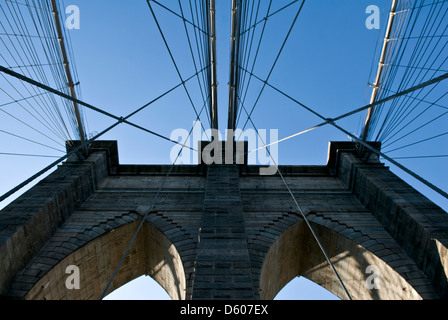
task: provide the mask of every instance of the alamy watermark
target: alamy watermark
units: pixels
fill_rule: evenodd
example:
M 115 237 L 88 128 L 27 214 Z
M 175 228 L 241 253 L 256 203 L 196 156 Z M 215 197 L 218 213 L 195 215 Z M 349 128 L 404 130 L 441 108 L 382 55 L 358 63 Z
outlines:
M 70 5 L 66 7 L 65 12 L 68 16 L 66 18 L 65 23 L 65 27 L 70 30 L 75 29 L 80 29 L 80 10 L 78 6 L 74 5 Z
M 368 265 L 365 271 L 366 274 L 371 274 L 367 277 L 366 282 L 366 287 L 369 289 L 380 289 L 380 270 L 377 266 L 373 265 Z
M 66 278 L 65 283 L 66 288 L 70 290 L 76 289 L 80 289 L 80 271 L 78 266 L 74 265 L 70 265 L 66 267 L 65 272 L 70 275 Z
M 370 30 L 375 29 L 380 29 L 380 10 L 378 6 L 374 5 L 370 5 L 366 8 L 365 13 L 370 15 L 366 18 L 365 24 L 366 28 Z
M 170 154 L 170 159 L 171 163 L 182 164 L 195 164 L 199 163 L 212 164 L 229 164 L 234 162 L 242 165 L 247 158 L 247 164 L 256 164 L 268 167 L 261 167 L 259 171 L 260 175 L 272 175 L 277 172 L 278 156 L 278 144 L 274 143 L 267 148 L 266 145 L 278 141 L 278 129 L 261 129 L 257 131 L 253 129 L 248 129 L 244 130 L 238 129 L 233 130 L 227 129 L 224 135 L 219 131 L 215 129 L 207 129 L 202 132 L 201 121 L 194 121 L 191 135 L 188 130 L 180 128 L 176 129 L 171 132 L 170 139 L 180 143 L 172 147 Z M 201 151 L 200 147 L 200 141 L 210 141 Z M 243 140 L 246 141 L 248 148 L 245 152 Z M 236 141 L 236 145 L 232 144 L 234 136 Z M 182 152 L 180 153 L 181 148 L 183 148 Z

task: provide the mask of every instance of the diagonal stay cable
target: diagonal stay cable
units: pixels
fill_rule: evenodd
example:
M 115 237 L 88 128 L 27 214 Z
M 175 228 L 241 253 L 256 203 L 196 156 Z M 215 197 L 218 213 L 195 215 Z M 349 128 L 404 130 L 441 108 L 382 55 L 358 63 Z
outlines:
M 407 86 L 412 82 L 415 83 L 418 79 L 427 78 L 431 69 L 435 71 L 433 75 L 442 70 L 433 69 L 435 63 L 439 60 L 439 56 L 443 53 L 443 49 L 447 44 L 446 42 L 442 48 L 437 49 L 440 42 L 441 38 L 437 39 L 434 44 L 432 41 L 435 37 L 429 34 L 435 34 L 441 26 L 448 12 L 447 9 L 440 19 L 439 15 L 442 11 L 433 6 L 427 16 L 426 14 L 426 21 L 421 21 L 422 28 L 420 34 L 412 37 L 412 31 L 408 34 L 397 34 L 397 39 L 416 39 L 417 41 L 412 50 L 407 53 L 410 58 L 405 68 L 402 72 L 401 82 L 397 80 L 398 90 Z M 410 99 L 416 99 L 411 94 L 409 96 L 393 103 L 390 108 L 379 129 L 377 135 L 382 141 L 392 138 L 396 135 L 395 129 L 412 113 L 419 103 L 417 103 L 414 107 L 410 108 Z M 391 69 L 397 74 L 396 67 L 406 63 L 400 60 L 390 60 L 393 66 Z M 388 79 L 390 83 L 385 89 L 392 87 L 395 82 Z M 419 14 L 417 14 L 413 23 L 414 25 L 418 20 Z M 443 67 L 445 60 L 440 63 L 439 68 Z M 406 126 L 402 125 L 399 131 L 403 130 Z M 405 50 L 400 49 L 402 57 Z M 417 96 L 423 93 L 421 91 Z M 436 54 L 435 58 L 432 54 Z M 426 69 L 426 73 L 422 71 Z
M 0 152 L 0 155 L 13 156 L 18 156 L 31 157 L 35 157 L 52 158 L 59 158 L 59 156 L 50 155 L 32 154 L 15 153 L 5 152 Z
M 264 147 L 283 141 L 322 126 L 328 124 L 332 121 L 337 121 L 347 117 L 365 110 L 371 107 L 375 106 L 380 105 L 386 102 L 407 94 L 425 87 L 439 82 L 443 80 L 448 79 L 448 73 L 445 74 L 410 88 L 394 94 L 370 104 L 364 106 L 351 111 L 334 118 L 326 118 L 321 115 L 309 107 L 300 102 L 284 92 L 272 85 L 266 81 L 266 85 L 270 87 L 287 98 L 325 121 L 310 128 L 297 133 L 290 136 L 269 144 Z M 255 78 L 260 81 L 265 82 L 265 81 L 256 75 L 245 69 L 241 67 L 240 68 L 244 71 L 251 74 Z
M 17 134 L 15 134 L 11 132 L 5 131 L 1 129 L 0 128 L 0 132 L 26 141 L 39 145 L 55 150 L 60 152 L 64 152 L 63 151 L 59 149 L 54 147 L 37 141 L 21 136 Z
M 200 66 L 207 65 L 209 60 L 207 57 L 209 50 L 208 46 L 209 42 L 205 40 L 210 36 L 206 34 L 199 35 L 194 29 L 194 38 L 196 45 L 196 49 L 198 60 Z M 201 14 L 200 16 L 200 11 L 205 12 L 207 11 L 202 5 L 200 9 L 198 14 L 198 7 L 196 2 L 194 2 L 194 6 L 192 5 L 191 0 L 189 0 L 189 9 L 193 22 L 202 25 L 205 30 L 207 27 L 204 23 L 205 20 Z M 210 86 L 208 85 L 209 81 L 207 77 L 208 72 L 204 72 L 201 74 L 204 91 L 208 94 L 211 90 Z M 206 114 L 209 119 L 210 124 L 211 122 L 211 117 L 207 107 Z
M 171 142 L 179 145 L 179 142 L 169 139 L 169 138 L 126 120 L 141 111 L 150 105 L 176 89 L 186 82 L 195 77 L 197 73 L 203 72 L 204 68 L 181 83 L 178 84 L 156 98 L 152 100 L 136 110 L 125 117 L 119 117 L 80 100 L 58 91 L 54 89 L 22 75 L 0 65 L 0 71 L 36 86 L 69 100 L 74 101 L 90 109 L 117 120 L 125 119 L 122 121 L 127 124 Z
M 397 159 L 415 159 L 432 158 L 444 158 L 448 157 L 448 155 L 422 155 L 418 156 L 408 156 L 394 157 L 395 161 Z
M 258 4 L 255 13 L 255 17 L 253 17 L 254 14 L 255 0 L 253 3 L 251 13 L 251 17 L 249 18 L 249 22 L 243 25 L 239 25 L 238 35 L 241 39 L 242 45 L 240 45 L 242 49 L 240 53 L 241 56 L 238 64 L 248 66 L 250 59 L 252 55 L 252 50 L 255 38 L 255 28 L 249 28 L 249 32 L 247 36 L 241 33 L 243 26 L 248 24 L 248 23 L 252 22 L 252 17 L 254 21 L 258 18 L 260 11 L 261 0 L 258 0 Z M 237 96 L 242 94 L 243 90 L 241 88 L 245 86 L 247 73 L 239 73 L 239 71 L 237 67 L 238 79 L 238 90 L 236 94 L 236 100 L 238 100 Z M 237 124 L 238 116 L 240 114 L 239 110 L 235 109 L 235 120 Z M 236 108 L 238 108 L 237 104 L 235 101 Z M 270 8 L 267 12 L 269 13 Z M 265 24 L 267 21 L 265 19 Z
M 192 22 L 187 19 L 186 19 L 184 15 L 180 15 L 174 11 L 167 7 L 155 0 L 147 0 L 153 2 L 163 8 L 169 12 L 173 14 L 185 22 L 191 25 L 198 30 L 204 34 L 208 36 L 208 34 L 207 32 L 203 30 L 193 22 Z
M 291 33 L 302 10 L 305 3 L 305 0 L 303 0 L 293 20 L 285 38 L 279 51 L 271 68 L 265 81 L 263 81 L 263 85 L 253 106 L 249 114 L 248 118 L 243 126 L 243 131 L 246 126 L 248 121 L 254 110 L 259 100 L 272 73 L 279 59 L 282 52 Z
M 263 24 L 260 35 L 258 38 L 258 42 L 254 57 L 251 64 L 252 64 L 251 70 L 253 71 L 255 67 L 258 57 L 265 32 L 269 14 L 271 9 L 272 1 L 273 0 L 270 0 L 269 4 L 268 5 L 266 15 L 264 19 L 263 18 L 264 23 Z M 244 91 L 244 95 L 242 99 L 243 103 L 245 102 L 251 81 L 251 77 L 250 75 L 246 85 L 245 79 L 244 77 L 243 83 L 239 85 L 239 91 L 242 92 Z M 239 121 L 242 111 L 240 108 L 239 112 L 236 117 L 236 123 L 235 128 L 239 122 Z M 249 60 L 250 56 L 248 58 L 245 65 L 249 67 Z M 255 28 L 252 33 L 252 38 L 254 37 L 255 33 Z M 251 51 L 253 43 L 251 40 L 250 48 Z M 243 74 L 246 75 L 246 73 Z M 237 94 L 239 94 L 238 91 Z
M 344 118 L 360 112 L 374 106 L 380 105 L 386 102 L 420 89 L 439 82 L 443 80 L 448 79 L 448 72 L 442 75 L 417 85 L 405 90 L 396 93 L 382 99 L 376 101 L 372 103 L 356 109 L 332 119 L 330 118 L 327 119 L 315 111 L 311 108 L 305 105 L 263 79 L 249 71 L 241 67 L 239 68 L 248 73 L 258 80 L 265 83 L 268 86 L 282 95 L 314 114 L 323 120 L 327 121 L 316 126 L 321 126 L 330 122 L 328 121 L 337 121 Z
M 195 57 L 193 51 L 192 44 L 185 20 L 184 19 L 184 23 L 183 23 L 186 36 L 188 43 L 189 49 L 193 63 L 194 67 L 194 69 L 197 73 L 198 69 Z M 200 91 L 203 101 L 205 101 L 205 94 L 203 89 L 201 85 L 199 74 L 197 74 L 198 88 L 199 86 Z M 180 1 L 181 0 L 178 0 L 178 2 L 182 17 L 185 17 L 182 5 Z M 196 48 L 199 52 L 199 45 L 196 41 Z M 207 117 L 210 121 L 210 126 L 212 126 L 211 121 L 209 117 Z
M 116 122 L 93 137 L 91 139 L 87 140 L 79 146 L 75 148 L 47 166 L 29 178 L 7 192 L 0 197 L 0 202 L 4 201 L 4 200 L 30 183 L 34 180 L 48 171 L 55 166 L 69 157 L 77 153 L 81 150 L 89 145 L 95 140 L 109 131 L 116 126 L 123 122 L 125 118 L 122 118 Z
M 322 252 L 339 281 L 349 299 L 349 300 L 353 300 L 347 289 L 343 281 L 331 260 L 329 256 L 318 237 L 310 223 L 304 212 L 290 188 L 283 175 L 280 170 L 278 165 L 268 149 L 266 149 L 276 168 L 278 173 L 280 176 L 284 184 L 292 198 L 299 212 L 303 218 Z M 257 133 L 259 138 L 263 144 L 266 144 L 261 136 L 258 132 L 258 130 L 243 104 L 241 104 L 242 108 L 246 113 L 250 122 Z
M 127 123 L 142 129 L 147 130 L 126 120 L 127 119 L 134 115 L 145 107 L 154 102 L 181 85 L 179 84 L 142 107 L 131 113 L 125 117 L 117 117 L 111 114 L 110 116 L 118 121 L 116 122 L 101 132 L 74 149 L 63 156 L 29 178 L 7 192 L 0 197 L 0 202 L 1 202 L 48 171 L 52 168 L 72 155 L 78 152 L 89 145 L 95 140 L 109 131 L 116 126 L 122 123 Z M 32 84 L 68 99 L 75 99 L 51 88 L 8 69 L 0 65 L 0 71 L 16 77 L 31 84 Z M 108 115 L 109 113 L 88 104 L 80 100 L 76 99 L 78 103 L 101 113 Z M 170 139 L 168 140 L 184 147 L 184 145 Z M 188 146 L 185 146 L 186 147 L 196 151 L 195 149 Z M 187 81 L 195 76 L 194 74 Z
M 274 15 L 282 11 L 290 6 L 295 3 L 299 1 L 300 0 L 294 0 L 289 3 L 285 5 L 279 9 L 269 14 L 264 18 L 263 18 L 252 25 L 251 25 L 246 29 L 240 33 L 240 37 L 241 36 L 250 31 L 250 29 L 252 29 L 256 27 L 259 24 L 268 19 Z
M 426 138 L 416 141 L 413 142 L 402 146 L 391 149 L 387 151 L 389 153 L 402 149 L 424 142 L 434 139 L 444 136 L 448 134 L 448 132 L 444 132 L 444 133 L 439 134 Z
M 448 114 L 447 110 L 446 112 L 442 113 L 428 121 L 416 128 L 413 128 L 408 132 L 402 135 L 386 145 L 388 147 L 409 136 L 426 127 L 430 124 L 434 123 L 435 121 L 440 119 L 444 116 Z M 407 125 L 408 125 L 414 120 L 418 117 L 422 115 L 421 114 L 429 109 L 429 107 L 422 112 L 418 115 L 419 116 L 414 117 L 412 121 L 406 124 Z M 395 134 L 397 135 L 401 130 L 400 130 Z
M 199 115 L 195 106 L 193 102 L 190 94 L 186 86 L 179 69 L 166 39 L 158 20 L 154 11 L 150 3 L 150 0 L 147 0 L 147 3 L 160 34 L 171 59 L 181 82 L 181 86 L 182 85 L 193 108 L 197 118 Z M 201 125 L 203 129 L 205 133 L 206 131 L 202 124 Z
M 41 130 L 40 130 L 34 126 L 33 126 L 22 120 L 18 117 L 5 110 L 0 107 L 0 111 L 17 121 L 21 123 L 34 131 L 35 131 L 40 134 L 52 141 L 58 144 L 62 144 L 58 141 L 46 134 Z M 21 107 L 25 109 L 23 106 L 19 101 L 15 100 L 17 104 Z
M 410 98 L 414 100 L 416 100 L 424 103 L 433 105 L 439 108 L 446 109 L 448 109 L 448 107 L 443 105 L 432 102 L 429 101 L 421 98 L 413 97 L 411 96 Z M 384 89 L 388 92 L 395 93 L 397 93 L 398 92 L 390 89 Z M 447 72 L 448 72 L 448 71 L 444 71 Z
M 14 52 L 13 61 L 27 62 L 31 64 L 36 64 L 37 68 L 21 70 L 26 74 L 46 84 L 49 84 L 49 80 L 41 65 L 41 60 L 36 51 L 36 47 L 30 39 L 26 38 L 14 41 L 8 37 L 12 44 L 5 46 L 9 53 Z M 40 96 L 34 100 L 37 106 L 30 106 L 47 124 L 53 123 L 53 128 L 59 132 L 56 136 L 68 137 L 70 134 L 60 112 L 57 109 L 57 105 L 54 97 L 46 96 Z M 30 31 L 25 22 L 22 12 L 13 5 L 10 6 L 7 4 L 9 15 L 12 19 L 8 18 L 4 10 L 2 11 L 9 26 L 12 30 L 16 30 L 22 34 L 29 34 Z M 58 73 L 53 71 L 58 68 L 53 67 L 56 60 L 49 52 L 44 44 L 45 43 L 49 44 L 48 40 L 43 41 L 39 36 L 43 51 L 47 59 L 46 61 L 50 63 L 50 69 L 56 82 L 58 87 L 61 87 L 62 83 L 57 81 L 60 77 Z M 35 31 L 40 35 L 39 29 L 33 17 Z M 31 91 L 24 85 L 25 90 L 31 94 Z M 36 110 L 36 108 L 42 111 L 46 117 Z M 37 93 L 36 88 L 31 88 L 34 93 Z M 11 46 L 11 50 L 7 49 Z M 22 97 L 22 93 L 18 92 Z
M 329 124 L 346 134 L 372 152 L 382 157 L 430 188 L 444 197 L 448 199 L 448 193 L 442 190 L 425 179 L 421 177 L 392 158 L 363 141 L 353 134 L 344 129 L 334 122 L 341 119 L 367 109 L 369 108 L 404 95 L 432 84 L 437 83 L 448 78 L 448 72 L 440 76 L 390 96 L 344 114 L 335 118 L 326 118 L 317 112 L 278 89 L 271 85 L 266 80 L 265 82 L 267 85 L 307 110 L 325 121 L 311 128 L 313 129 Z M 263 81 L 260 77 L 254 76 L 261 81 Z M 298 134 L 290 136 L 296 136 Z M 244 71 L 249 72 L 244 69 Z

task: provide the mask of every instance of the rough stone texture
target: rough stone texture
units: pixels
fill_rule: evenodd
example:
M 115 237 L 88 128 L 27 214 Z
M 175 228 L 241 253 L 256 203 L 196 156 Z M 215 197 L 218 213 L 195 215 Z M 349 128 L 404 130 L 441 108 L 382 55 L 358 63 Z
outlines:
M 3 297 L 23 299 L 96 299 L 100 298 L 133 236 L 137 235 L 110 286 L 108 293 L 142 274 L 151 276 L 175 299 L 271 299 L 295 276 L 304 276 L 346 300 L 347 295 L 324 257 L 280 176 L 259 176 L 259 166 L 229 165 L 175 166 L 158 194 L 171 166 L 161 165 L 119 165 L 116 142 L 100 141 L 93 144 L 89 158 L 81 162 L 75 156 L 62 164 L 57 170 L 0 212 L 0 291 Z M 375 158 L 365 161 L 360 160 L 354 144 L 337 142 L 330 145 L 328 166 L 280 166 L 280 170 L 352 297 L 356 299 L 427 299 L 448 297 L 448 217 L 446 213 L 397 177 Z M 70 274 L 65 271 L 70 264 L 79 267 L 80 289 L 68 289 L 65 283 Z M 368 289 L 371 274 L 366 268 L 372 265 L 376 267 L 379 288 Z M 144 213 L 153 205 L 144 222 Z
M 96 189 L 99 181 L 103 180 L 108 173 L 106 151 L 99 147 L 88 159 L 82 162 L 68 162 L 60 167 L 52 174 L 40 182 L 32 189 L 1 211 L 0 218 L 0 291 L 5 292 L 10 285 L 19 270 L 23 269 L 27 263 L 55 233 L 71 214 L 75 208 L 80 207 Z
M 193 299 L 254 299 L 255 295 L 254 291 L 249 253 L 246 238 L 241 198 L 239 187 L 239 173 L 237 165 L 212 165 L 208 167 L 203 210 L 197 248 L 196 268 L 193 289 Z

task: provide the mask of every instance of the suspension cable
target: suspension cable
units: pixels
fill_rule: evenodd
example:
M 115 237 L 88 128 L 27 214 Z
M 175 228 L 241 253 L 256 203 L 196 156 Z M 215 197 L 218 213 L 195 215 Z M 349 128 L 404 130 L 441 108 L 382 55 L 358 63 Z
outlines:
M 270 70 L 266 79 L 263 83 L 263 85 L 251 110 L 248 115 L 251 116 L 265 88 L 267 82 L 272 74 L 273 71 L 279 59 L 282 52 L 291 33 L 302 10 L 305 3 L 305 0 L 303 0 L 299 8 L 298 9 L 296 14 L 286 36 L 278 53 Z M 248 121 L 249 121 L 249 117 L 248 118 L 243 126 L 243 131 L 246 126 Z
M 78 99 L 65 94 L 47 86 L 36 81 L 11 70 L 0 65 L 0 71 L 24 81 L 46 90 L 50 92 L 72 101 L 76 101 L 77 103 L 82 105 L 116 120 L 120 120 L 123 118 L 112 114 L 108 112 L 93 106 Z M 181 83 L 173 87 L 164 93 L 159 96 L 128 115 L 124 118 L 123 122 L 127 124 L 171 142 L 179 145 L 179 142 L 172 140 L 169 138 L 126 120 L 142 110 L 166 95 L 179 87 L 186 82 L 195 77 L 197 73 L 202 72 L 202 69 Z
M 118 117 L 84 102 L 78 99 L 76 99 L 78 103 L 99 112 L 107 115 L 117 120 L 118 121 L 90 139 L 86 141 L 46 167 L 12 189 L 4 194 L 0 198 L 0 203 L 4 200 L 52 168 L 75 153 L 91 144 L 95 140 L 116 126 L 124 122 L 145 131 L 153 133 L 151 131 L 128 121 L 127 119 L 134 115 L 146 107 L 180 86 L 182 84 L 179 84 L 158 97 L 125 117 Z M 37 86 L 48 91 L 70 100 L 74 100 L 74 98 L 49 87 L 6 68 L 0 65 L 0 71 Z M 180 143 L 164 137 L 165 139 L 174 143 L 193 150 L 196 151 L 195 149 Z M 195 74 L 186 80 L 187 81 L 195 76 Z M 154 133 L 156 136 L 163 137 L 161 135 Z
M 349 132 L 338 125 L 334 122 L 371 107 L 396 98 L 435 83 L 437 83 L 448 78 L 448 73 L 445 74 L 398 93 L 365 106 L 344 114 L 335 118 L 326 118 L 319 113 L 303 104 L 271 85 L 266 81 L 261 80 L 267 85 L 299 105 L 325 121 L 311 128 L 312 129 L 329 124 L 346 134 L 359 143 L 371 151 L 387 160 L 402 170 L 427 186 L 444 197 L 448 199 L 448 193 L 439 188 L 393 159 L 370 145 L 355 135 Z M 298 134 L 290 136 L 296 136 Z M 256 78 L 260 80 L 257 76 Z

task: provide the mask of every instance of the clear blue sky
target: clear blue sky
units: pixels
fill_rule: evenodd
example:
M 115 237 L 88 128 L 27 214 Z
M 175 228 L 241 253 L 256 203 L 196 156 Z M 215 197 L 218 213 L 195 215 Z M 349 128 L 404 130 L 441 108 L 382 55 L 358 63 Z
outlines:
M 362 0 L 320 1 L 307 1 L 282 54 L 270 78 L 269 82 L 326 117 L 334 117 L 369 103 L 371 89 L 367 83 L 371 82 L 377 66 L 376 46 L 384 32 L 390 1 Z M 76 4 L 81 12 L 80 29 L 70 32 L 82 94 L 81 99 L 118 116 L 124 116 L 173 87 L 180 82 L 145 1 L 110 0 L 106 1 L 65 0 L 65 5 Z M 323 121 L 267 87 L 253 114 L 253 119 L 258 129 L 279 129 L 279 138 L 288 136 Z M 135 123 L 169 137 L 173 129 L 180 128 L 189 130 L 196 117 L 183 89 L 179 88 L 131 119 Z M 118 141 L 120 163 L 170 163 L 169 153 L 174 144 L 122 124 L 100 139 Z M 326 164 L 328 141 L 347 140 L 348 137 L 330 126 L 326 126 L 282 143 L 279 147 L 279 164 Z M 218 95 L 219 121 L 220 128 L 227 127 L 230 27 L 231 0 L 217 0 Z M 259 58 L 254 73 L 262 78 L 266 77 L 300 3 L 300 2 L 269 19 Z M 195 73 L 186 42 L 182 21 L 155 5 L 156 14 L 184 79 Z M 5 192 L 55 159 L 0 156 L 2 171 L 0 191 Z M 440 168 L 441 160 L 426 160 L 418 163 L 403 162 L 444 190 L 448 189 L 448 172 Z M 29 152 L 61 156 L 59 152 L 17 141 L 10 137 L 3 137 L 3 152 Z M 115 121 L 88 109 L 88 132 L 99 132 Z M 373 4 L 380 8 L 380 30 L 366 29 L 366 7 Z M 344 119 L 339 124 L 353 133 L 358 133 L 366 113 Z M 418 188 L 446 210 L 448 202 L 417 183 Z M 251 109 L 261 83 L 253 78 L 247 104 Z M 188 83 L 195 102 L 200 110 L 201 101 L 194 81 Z M 297 285 L 284 298 L 299 297 L 298 293 L 311 291 Z M 177 1 L 162 1 L 178 13 Z M 279 8 L 291 1 L 275 0 L 272 8 Z M 19 126 L 2 117 L 2 123 Z M 207 128 L 206 118 L 201 120 Z M 398 169 L 394 171 L 406 178 Z M 269 1 L 261 0 L 264 5 Z

